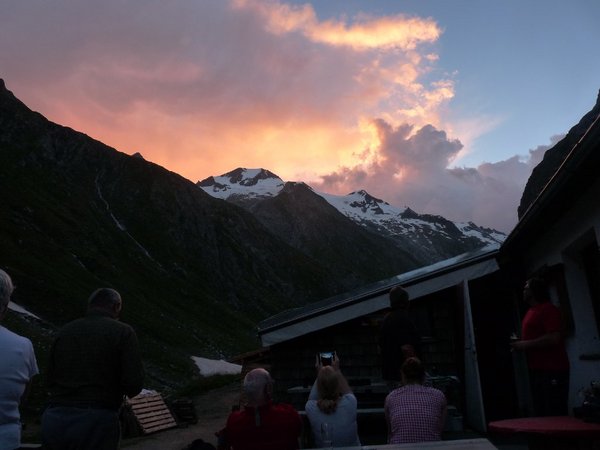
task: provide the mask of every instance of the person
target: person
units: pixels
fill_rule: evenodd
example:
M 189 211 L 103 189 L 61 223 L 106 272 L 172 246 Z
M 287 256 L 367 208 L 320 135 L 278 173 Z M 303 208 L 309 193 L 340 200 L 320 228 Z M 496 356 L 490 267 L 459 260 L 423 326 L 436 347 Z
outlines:
M 415 357 L 409 357 L 404 362 L 401 368 L 402 380 L 402 386 L 394 390 L 386 397 L 384 405 L 384 412 L 388 428 L 388 444 L 412 443 L 441 440 L 441 435 L 445 422 L 447 411 L 447 401 L 444 393 L 433 387 L 422 386 L 425 379 L 425 370 L 420 360 Z
M 389 291 L 390 306 L 391 310 L 389 314 L 384 318 L 380 332 L 379 343 L 381 351 L 382 363 L 382 378 L 390 383 L 395 384 L 401 380 L 400 368 L 407 357 L 420 356 L 420 337 L 409 315 L 409 296 L 407 291 L 400 286 L 396 286 Z
M 121 295 L 111 288 L 102 288 L 93 292 L 88 301 L 88 310 L 86 316 L 69 323 L 58 332 L 51 348 L 46 380 L 50 393 L 49 403 L 42 416 L 42 443 L 45 450 L 69 449 L 88 450 L 97 449 L 110 450 L 119 448 L 120 438 L 119 411 L 124 395 L 135 397 L 143 387 L 144 373 L 136 334 L 130 326 L 118 321 L 122 306 Z
M 329 428 L 333 447 L 360 446 L 357 425 L 357 401 L 346 379 L 340 370 L 340 362 L 338 356 L 334 352 L 332 364 L 323 366 L 317 355 L 316 366 L 318 373 L 305 406 L 305 410 L 311 426 L 315 446 L 324 447 L 324 427 Z
M 536 416 L 568 415 L 569 362 L 562 335 L 562 323 L 560 310 L 551 303 L 546 282 L 542 278 L 534 277 L 526 281 L 523 293 L 523 299 L 529 306 L 522 322 L 521 339 L 511 343 L 513 350 L 525 352 L 529 369 L 533 406 Z
M 228 417 L 225 428 L 217 432 L 219 450 L 293 450 L 299 448 L 299 438 L 302 428 L 302 421 L 296 410 L 290 404 L 275 404 L 272 399 L 273 393 L 273 381 L 268 371 L 262 368 L 256 368 L 247 373 L 243 382 L 243 393 L 247 402 L 242 410 L 232 412 Z
M 11 331 L 1 325 L 8 309 L 8 304 L 14 288 L 11 278 L 4 270 L 0 269 L 0 347 L 1 351 L 0 364 L 0 449 L 12 450 L 20 447 L 21 435 L 21 427 L 19 407 L 25 401 L 33 377 L 39 373 L 33 347 L 30 340 Z

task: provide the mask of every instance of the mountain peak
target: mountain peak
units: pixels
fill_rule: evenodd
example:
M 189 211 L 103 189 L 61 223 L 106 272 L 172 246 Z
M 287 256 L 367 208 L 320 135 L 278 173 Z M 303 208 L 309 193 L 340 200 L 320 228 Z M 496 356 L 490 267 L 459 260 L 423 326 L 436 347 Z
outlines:
M 265 169 L 260 168 L 256 169 L 250 169 L 239 167 L 220 176 L 211 176 L 198 182 L 196 185 L 212 196 L 228 200 L 245 199 L 243 200 L 272 197 L 278 194 L 281 190 L 284 184 L 283 180 L 273 173 Z
M 254 169 L 248 169 L 239 167 L 223 175 L 220 177 L 228 177 L 231 184 L 239 184 L 245 186 L 252 186 L 257 184 L 261 180 L 265 180 L 272 179 L 281 180 L 278 176 L 267 170 L 262 168 Z
M 304 209 L 305 215 L 317 209 L 315 199 L 324 200 L 353 222 L 378 234 L 396 239 L 403 249 L 410 245 L 429 249 L 429 254 L 420 255 L 424 258 L 431 258 L 434 253 L 441 259 L 491 243 L 498 244 L 506 237 L 501 233 L 479 227 L 474 224 L 455 223 L 439 215 L 419 214 L 407 207 L 398 208 L 381 199 L 373 196 L 363 189 L 352 192 L 347 195 L 335 195 L 315 191 L 304 182 L 284 182 L 277 176 L 265 169 L 252 169 L 239 168 L 218 177 L 210 177 L 197 184 L 210 195 L 238 204 L 256 213 L 257 207 L 265 198 L 286 197 L 282 202 L 294 201 Z

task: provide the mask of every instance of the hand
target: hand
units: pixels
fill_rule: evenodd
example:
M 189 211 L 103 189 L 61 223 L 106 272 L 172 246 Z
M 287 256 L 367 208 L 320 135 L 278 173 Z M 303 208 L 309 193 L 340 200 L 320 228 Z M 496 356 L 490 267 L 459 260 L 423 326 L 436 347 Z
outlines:
M 337 352 L 334 352 L 332 362 L 332 368 L 333 366 L 334 370 L 339 371 L 340 369 L 340 361 L 337 355 Z
M 317 372 L 318 373 L 323 366 L 320 359 L 318 352 L 315 356 L 315 368 Z

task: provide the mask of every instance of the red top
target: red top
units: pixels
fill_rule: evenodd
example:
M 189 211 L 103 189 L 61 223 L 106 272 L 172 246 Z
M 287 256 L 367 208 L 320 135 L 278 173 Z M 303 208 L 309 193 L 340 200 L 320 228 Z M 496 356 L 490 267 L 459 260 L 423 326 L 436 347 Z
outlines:
M 557 332 L 561 332 L 562 328 L 561 323 L 561 314 L 558 308 L 549 302 L 545 302 L 530 307 L 525 316 L 522 323 L 522 340 L 528 340 L 535 339 L 549 333 Z M 529 367 L 534 370 L 555 371 L 569 371 L 569 361 L 562 341 L 557 344 L 546 347 L 529 349 L 526 351 Z
M 511 419 L 496 421 L 489 423 L 488 427 L 490 432 L 511 433 L 533 433 L 550 435 L 568 437 L 600 437 L 600 424 L 584 422 L 583 420 L 568 416 L 551 416 L 547 417 L 538 417 Z
M 302 427 L 302 420 L 294 408 L 288 404 L 269 404 L 258 408 L 246 407 L 241 411 L 235 411 L 231 413 L 227 421 L 226 427 L 223 431 L 226 441 L 233 450 L 293 450 L 298 449 L 298 440 Z

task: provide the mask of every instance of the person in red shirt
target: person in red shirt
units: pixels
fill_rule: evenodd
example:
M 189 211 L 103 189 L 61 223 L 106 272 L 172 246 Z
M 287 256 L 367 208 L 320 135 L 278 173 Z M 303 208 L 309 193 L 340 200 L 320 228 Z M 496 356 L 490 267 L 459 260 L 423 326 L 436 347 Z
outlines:
M 229 415 L 225 428 L 217 433 L 219 450 L 294 450 L 299 448 L 299 438 L 302 428 L 302 420 L 296 410 L 290 404 L 276 404 L 272 402 L 273 381 L 268 371 L 260 367 L 249 372 L 244 379 L 243 390 L 247 403 L 243 410 L 233 412 Z
M 568 415 L 569 362 L 562 336 L 562 322 L 560 310 L 550 302 L 547 286 L 544 280 L 540 278 L 531 278 L 525 284 L 523 298 L 530 306 L 522 322 L 522 339 L 511 344 L 514 350 L 525 352 L 527 357 L 534 410 L 537 416 Z

